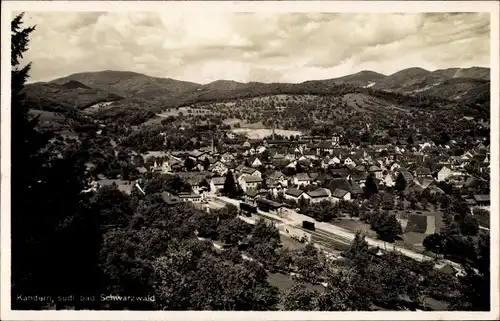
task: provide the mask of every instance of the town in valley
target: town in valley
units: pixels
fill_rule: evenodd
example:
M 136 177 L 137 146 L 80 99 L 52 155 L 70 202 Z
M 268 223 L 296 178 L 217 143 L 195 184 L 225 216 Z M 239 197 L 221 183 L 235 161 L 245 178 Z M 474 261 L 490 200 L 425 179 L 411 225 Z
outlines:
M 200 82 L 157 76 L 118 64 L 100 71 L 77 70 L 45 79 L 37 74 L 44 70 L 40 36 L 47 21 L 27 12 L 13 17 L 12 28 L 12 310 L 68 309 L 81 310 L 360 311 L 490 311 L 490 67 L 473 65 L 437 68 L 419 67 L 409 58 L 406 66 L 393 72 L 360 70 L 335 77 L 297 81 L 253 81 L 219 80 Z M 419 15 L 431 31 L 433 22 L 473 21 L 472 28 L 489 43 L 489 20 L 475 13 L 449 14 Z M 310 20 L 320 24 L 329 19 L 327 14 Z M 93 20 L 90 13 L 78 13 L 98 24 L 103 15 Z M 37 296 L 48 300 L 15 300 Z M 92 296 L 93 300 L 73 299 Z

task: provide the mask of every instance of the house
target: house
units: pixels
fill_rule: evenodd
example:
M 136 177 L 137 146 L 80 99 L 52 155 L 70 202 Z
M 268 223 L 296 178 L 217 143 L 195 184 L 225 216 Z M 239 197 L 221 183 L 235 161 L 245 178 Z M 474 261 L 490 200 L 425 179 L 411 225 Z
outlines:
M 234 160 L 234 156 L 231 153 L 227 152 L 223 154 L 220 159 L 223 162 L 229 162 Z
M 262 178 L 262 173 L 258 170 L 254 168 L 246 167 L 242 167 L 240 171 L 241 175 L 248 175 L 257 177 Z
M 444 181 L 448 179 L 450 177 L 461 173 L 454 171 L 446 166 L 443 166 L 439 171 L 437 174 L 437 180 L 440 181 Z
M 190 152 L 189 151 L 188 157 L 194 160 L 195 161 L 202 161 L 207 157 L 209 156 L 207 152 L 198 150 L 194 150 Z
M 369 166 L 368 171 L 370 174 L 374 174 L 374 177 L 378 179 L 382 179 L 383 177 L 383 171 L 380 167 L 373 165 L 371 166 Z
M 285 175 L 280 171 L 275 171 L 267 177 L 267 184 L 271 186 L 276 186 L 287 187 L 288 185 L 288 180 L 287 180 Z
M 304 151 L 303 155 L 305 158 L 314 160 L 318 159 L 316 152 L 312 150 L 308 150 L 310 151 Z M 301 160 L 300 157 L 299 160 Z
M 296 168 L 297 164 L 297 160 L 292 160 L 294 161 L 289 162 L 288 165 L 285 166 L 291 168 Z
M 311 182 L 311 178 L 310 180 L 309 174 L 305 173 L 299 173 L 295 175 L 293 179 L 293 183 L 298 186 L 305 186 L 310 184 Z
M 356 165 L 352 158 L 348 157 L 347 156 L 344 160 L 343 164 L 345 165 L 349 165 L 356 166 Z
M 344 178 L 349 176 L 349 169 L 345 168 L 332 168 L 334 169 L 330 169 L 329 172 L 332 176 L 334 178 Z
M 215 163 L 210 165 L 209 170 L 213 172 L 218 174 L 220 176 L 225 176 L 229 168 L 228 167 L 225 163 L 219 160 L 220 161 L 216 161 Z
M 432 178 L 426 177 L 419 177 L 415 179 L 414 178 L 414 183 L 418 185 L 424 189 L 424 190 L 428 188 L 430 185 L 434 183 L 434 179 L 431 177 Z
M 251 167 L 259 167 L 263 165 L 263 164 L 259 159 L 258 157 L 250 157 L 248 160 Z
M 382 177 L 382 181 L 385 186 L 391 187 L 395 185 L 395 181 L 393 177 L 389 172 Z
M 415 170 L 415 176 L 418 177 L 432 177 L 432 175 L 430 169 L 426 167 L 420 167 Z
M 178 197 L 182 202 L 184 202 L 201 203 L 202 199 L 202 195 L 197 194 L 193 193 L 180 193 L 179 192 Z
M 328 186 L 328 187 L 332 193 L 337 189 L 340 189 L 348 191 L 351 195 L 354 198 L 363 193 L 363 191 L 361 187 L 357 182 L 343 178 L 336 178 L 338 179 L 333 179 Z
M 473 197 L 479 207 L 481 207 L 486 208 L 490 206 L 490 195 L 473 195 Z
M 260 146 L 256 148 L 256 152 L 260 154 L 264 152 L 265 150 L 266 152 L 266 147 L 264 146 Z
M 413 182 L 413 177 L 409 171 L 403 168 L 400 168 L 399 171 L 400 174 L 402 175 L 406 182 L 408 184 L 412 182 Z
M 289 188 L 285 191 L 284 195 L 285 199 L 289 199 L 294 200 L 298 202 L 301 197 L 302 199 L 302 197 L 304 193 L 303 191 L 295 188 Z
M 351 200 L 351 193 L 348 191 L 343 189 L 337 188 L 331 193 L 331 197 L 333 202 L 337 202 L 341 200 L 347 200 L 345 201 Z
M 330 199 L 331 191 L 325 188 L 318 188 L 318 189 L 305 193 L 304 198 L 309 199 L 311 203 L 319 203 L 322 201 L 327 201 Z
M 245 202 L 247 202 L 249 204 L 254 205 L 259 193 L 258 192 L 257 190 L 253 189 L 249 189 L 245 192 L 244 196 Z
M 238 178 L 238 181 L 243 191 L 245 192 L 250 189 L 257 189 L 257 188 L 263 181 L 261 177 L 250 175 L 243 175 Z
M 182 202 L 177 196 L 175 196 L 168 192 L 165 191 L 161 193 L 161 194 L 163 201 L 168 205 L 173 205 L 178 204 Z
M 348 179 L 352 180 L 356 182 L 362 186 L 364 186 L 365 183 L 367 178 L 368 178 L 368 173 L 366 172 L 355 172 L 348 176 Z
M 220 191 L 224 188 L 225 178 L 226 177 L 215 177 L 210 180 L 210 189 L 212 193 L 216 193 Z
M 333 178 L 333 176 L 328 173 L 325 173 L 323 172 L 319 174 L 317 178 L 316 176 L 315 182 L 320 185 L 324 185 L 329 183 Z
M 318 153 L 323 152 L 325 152 L 331 154 L 333 153 L 335 146 L 330 142 L 326 141 L 319 143 L 317 150 Z

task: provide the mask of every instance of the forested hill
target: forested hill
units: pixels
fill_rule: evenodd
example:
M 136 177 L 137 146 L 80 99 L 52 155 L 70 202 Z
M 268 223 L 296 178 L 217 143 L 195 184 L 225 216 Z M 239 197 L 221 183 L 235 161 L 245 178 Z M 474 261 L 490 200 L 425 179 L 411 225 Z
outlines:
M 467 69 L 454 68 L 432 71 L 419 68 L 408 68 L 390 75 L 385 75 L 371 71 L 363 71 L 342 77 L 323 80 L 313 80 L 295 84 L 289 83 L 264 83 L 256 82 L 244 83 L 226 80 L 220 80 L 204 85 L 167 78 L 151 77 L 140 73 L 120 71 L 108 71 L 77 73 L 45 83 L 33 83 L 25 86 L 26 103 L 36 109 L 74 115 L 82 111 L 87 115 L 110 121 L 120 120 L 135 125 L 143 123 L 172 108 L 197 105 L 239 101 L 241 105 L 246 105 L 245 101 L 257 97 L 268 97 L 286 95 L 293 100 L 299 96 L 310 95 L 328 98 L 327 108 L 334 109 L 346 105 L 359 112 L 370 110 L 385 116 L 388 106 L 396 106 L 401 109 L 423 108 L 427 110 L 446 111 L 485 118 L 489 115 L 490 86 L 489 75 L 489 68 L 472 67 Z M 272 110 L 272 105 L 264 108 Z M 361 97 L 358 101 L 352 97 Z

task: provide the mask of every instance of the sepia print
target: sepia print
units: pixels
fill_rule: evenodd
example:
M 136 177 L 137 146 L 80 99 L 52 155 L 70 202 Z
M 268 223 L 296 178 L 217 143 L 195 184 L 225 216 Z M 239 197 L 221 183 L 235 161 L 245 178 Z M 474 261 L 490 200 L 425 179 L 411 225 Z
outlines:
M 125 11 L 35 11 L 28 8 L 11 14 L 10 213 L 11 252 L 10 310 L 247 311 L 491 311 L 490 278 L 490 173 L 492 158 L 490 136 L 490 43 L 491 17 L 489 12 L 382 13 L 358 12 L 181 12 L 165 10 Z

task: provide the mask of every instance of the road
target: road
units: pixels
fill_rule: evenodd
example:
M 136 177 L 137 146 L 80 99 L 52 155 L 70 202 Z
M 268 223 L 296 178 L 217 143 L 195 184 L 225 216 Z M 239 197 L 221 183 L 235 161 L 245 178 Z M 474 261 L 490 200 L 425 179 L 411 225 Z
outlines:
M 317 231 L 313 233 L 307 230 L 303 230 L 314 238 L 315 234 L 321 233 L 323 237 L 327 237 L 335 240 L 335 242 L 342 241 L 349 245 L 354 238 L 356 233 L 329 223 L 322 222 L 318 222 L 312 218 L 296 212 L 292 210 L 287 211 L 288 215 L 284 218 L 277 215 L 258 210 L 259 215 L 267 217 L 271 217 L 275 220 L 286 226 L 290 226 L 296 228 L 301 227 L 304 220 L 311 221 L 315 223 Z M 425 261 L 431 261 L 435 259 L 417 252 L 394 245 L 388 245 L 386 242 L 368 237 L 365 237 L 366 242 L 373 247 L 394 251 L 420 262 Z M 441 268 L 447 264 L 452 266 L 459 271 L 463 272 L 464 271 L 461 265 L 455 262 L 447 260 L 441 260 L 434 266 L 437 268 Z M 232 204 L 238 206 L 242 201 L 221 196 L 214 199 L 219 202 Z

